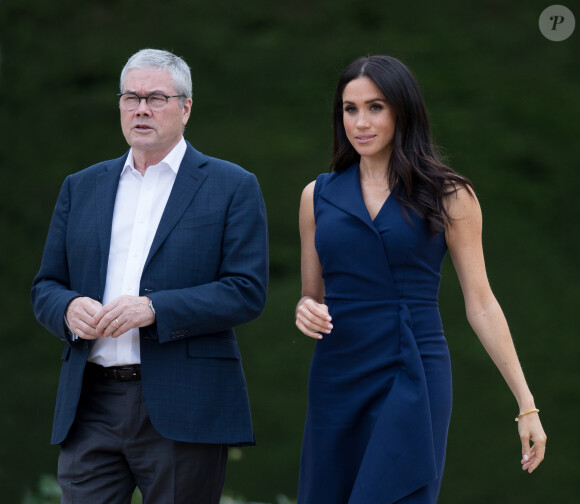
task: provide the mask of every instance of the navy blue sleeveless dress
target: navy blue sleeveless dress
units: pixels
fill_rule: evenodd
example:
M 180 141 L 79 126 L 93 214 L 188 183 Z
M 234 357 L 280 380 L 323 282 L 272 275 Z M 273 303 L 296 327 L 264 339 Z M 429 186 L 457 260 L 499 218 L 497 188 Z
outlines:
M 431 235 L 424 221 L 409 211 L 406 219 L 398 202 L 391 194 L 373 221 L 365 207 L 360 184 L 358 163 L 341 173 L 323 174 L 317 178 L 314 195 L 316 229 L 315 244 L 322 268 L 327 303 L 334 327 L 332 333 L 317 341 L 309 376 L 308 408 L 303 441 L 297 504 L 347 504 L 436 503 L 443 471 L 452 397 L 450 360 L 438 307 L 438 295 L 441 265 L 447 249 L 443 233 Z

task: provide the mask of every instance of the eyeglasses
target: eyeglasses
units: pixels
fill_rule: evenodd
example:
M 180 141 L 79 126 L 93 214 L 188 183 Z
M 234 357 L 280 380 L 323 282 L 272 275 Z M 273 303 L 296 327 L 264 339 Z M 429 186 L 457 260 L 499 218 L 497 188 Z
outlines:
M 134 93 L 120 93 L 116 95 L 119 99 L 120 108 L 127 111 L 137 110 L 143 98 L 146 102 L 147 106 L 152 110 L 160 110 L 167 106 L 169 99 L 174 97 L 183 98 L 187 97 L 184 95 L 172 95 L 170 96 L 159 93 L 154 93 L 147 96 L 140 96 Z

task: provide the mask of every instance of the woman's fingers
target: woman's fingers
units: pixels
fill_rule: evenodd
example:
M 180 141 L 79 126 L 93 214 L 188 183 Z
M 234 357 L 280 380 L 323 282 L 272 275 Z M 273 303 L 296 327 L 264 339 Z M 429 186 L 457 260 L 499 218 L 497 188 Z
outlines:
M 334 326 L 331 323 L 331 318 L 328 312 L 328 307 L 323 304 L 317 303 L 311 299 L 308 299 L 300 304 L 296 311 L 296 325 L 298 329 L 308 336 L 318 339 L 322 338 L 322 333 L 329 334 Z
M 518 425 L 522 447 L 522 469 L 530 473 L 534 471 L 544 459 L 546 443 L 546 436 L 536 412 L 521 418 Z M 531 446 L 529 442 L 533 443 Z

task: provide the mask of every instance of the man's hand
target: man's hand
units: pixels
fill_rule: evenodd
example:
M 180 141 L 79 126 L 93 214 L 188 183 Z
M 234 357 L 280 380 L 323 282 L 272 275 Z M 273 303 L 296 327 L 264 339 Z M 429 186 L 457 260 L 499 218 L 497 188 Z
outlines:
M 96 325 L 93 320 L 95 315 L 102 307 L 101 303 L 93 299 L 86 297 L 78 297 L 71 301 L 66 310 L 65 317 L 71 331 L 79 337 L 83 339 L 90 340 L 95 339 L 99 337 L 96 330 Z
M 116 338 L 133 328 L 144 327 L 153 324 L 155 320 L 155 316 L 149 305 L 150 299 L 145 296 L 139 297 L 135 296 L 123 295 L 101 307 L 92 317 L 92 323 L 94 324 L 97 337 L 111 337 Z

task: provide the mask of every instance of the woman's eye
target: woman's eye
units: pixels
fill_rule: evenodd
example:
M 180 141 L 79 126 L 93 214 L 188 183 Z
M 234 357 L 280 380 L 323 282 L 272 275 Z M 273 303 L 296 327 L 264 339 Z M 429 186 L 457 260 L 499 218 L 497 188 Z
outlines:
M 344 108 L 344 112 L 347 113 L 352 113 L 356 111 L 356 108 L 352 106 L 348 106 Z
M 378 104 L 372 104 L 371 106 L 371 110 L 378 111 L 383 109 L 382 105 Z

